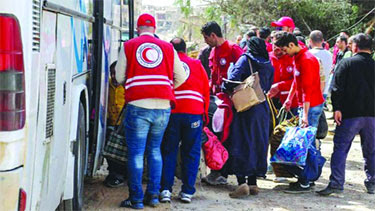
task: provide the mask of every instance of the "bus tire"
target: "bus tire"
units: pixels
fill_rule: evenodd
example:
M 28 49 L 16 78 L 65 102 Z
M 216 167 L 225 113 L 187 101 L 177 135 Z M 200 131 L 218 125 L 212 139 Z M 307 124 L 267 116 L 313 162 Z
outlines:
M 86 150 L 86 129 L 85 112 L 84 107 L 81 102 L 79 105 L 78 117 L 77 134 L 76 142 L 74 143 L 74 147 L 73 152 L 75 156 L 74 167 L 74 182 L 73 199 L 64 201 L 64 206 L 65 210 L 71 210 L 78 211 L 82 210 L 84 202 L 83 199 L 84 191 L 83 193 L 84 187 L 84 181 L 86 166 L 86 161 L 87 157 Z

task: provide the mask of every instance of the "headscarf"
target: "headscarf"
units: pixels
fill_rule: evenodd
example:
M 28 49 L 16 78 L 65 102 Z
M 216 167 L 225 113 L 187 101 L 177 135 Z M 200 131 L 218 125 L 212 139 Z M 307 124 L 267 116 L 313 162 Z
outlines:
M 261 57 L 267 60 L 269 60 L 269 55 L 267 51 L 265 42 L 263 39 L 256 37 L 251 37 L 250 40 L 247 41 L 248 52 L 249 52 L 255 57 Z

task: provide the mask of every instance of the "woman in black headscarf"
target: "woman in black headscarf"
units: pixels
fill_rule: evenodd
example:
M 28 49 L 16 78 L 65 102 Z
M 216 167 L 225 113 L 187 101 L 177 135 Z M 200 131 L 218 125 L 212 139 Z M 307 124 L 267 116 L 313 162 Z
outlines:
M 267 101 L 252 107 L 248 110 L 243 112 L 234 112 L 234 118 L 231 126 L 231 130 L 229 138 L 227 142 L 230 157 L 228 161 L 228 174 L 232 174 L 236 175 L 239 186 L 235 191 L 229 194 L 231 198 L 237 198 L 246 196 L 250 194 L 254 195 L 258 194 L 259 190 L 257 186 L 257 177 L 265 177 L 267 169 L 267 155 L 269 132 L 269 109 Z M 228 79 L 235 81 L 244 81 L 251 73 L 249 63 L 251 63 L 253 71 L 258 73 L 260 80 L 261 87 L 265 93 L 270 89 L 273 79 L 273 68 L 269 60 L 268 54 L 264 40 L 257 37 L 253 37 L 247 42 L 248 51 L 240 57 L 236 63 L 228 72 Z M 223 85 L 229 93 L 237 85 L 227 83 Z

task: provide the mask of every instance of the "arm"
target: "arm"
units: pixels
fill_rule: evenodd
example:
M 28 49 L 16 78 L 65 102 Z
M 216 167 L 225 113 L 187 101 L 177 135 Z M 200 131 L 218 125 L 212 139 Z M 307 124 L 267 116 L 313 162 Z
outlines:
M 307 127 L 309 126 L 308 117 L 308 113 L 310 106 L 310 102 L 304 102 L 303 105 L 303 115 L 302 120 L 301 127 Z
M 243 55 L 238 60 L 228 72 L 228 79 L 234 81 L 242 81 L 247 78 L 246 77 L 250 76 L 250 72 L 249 65 L 247 58 L 247 56 Z M 230 92 L 234 89 L 233 88 L 237 86 L 238 84 L 233 83 L 229 83 L 225 82 L 224 85 L 224 89 Z
M 123 44 L 120 50 L 118 60 L 115 69 L 115 76 L 117 83 L 122 84 L 124 83 L 126 79 L 126 75 L 127 61 L 124 48 L 124 46 Z
M 347 76 L 348 70 L 348 66 L 346 61 L 342 61 L 344 62 L 340 62 L 337 66 L 333 83 L 332 96 L 332 101 L 333 109 L 335 112 L 335 120 L 338 125 L 340 125 L 341 124 L 342 114 L 341 115 L 342 110 L 342 106 L 345 102 L 343 101 L 345 101 L 344 96 L 345 98 L 345 83 Z
M 173 72 L 174 82 L 174 86 L 175 90 L 177 88 L 185 82 L 188 76 L 187 75 L 180 60 L 176 51 L 174 49 L 174 67 Z
M 203 84 L 203 88 L 202 93 L 204 101 L 204 114 L 203 119 L 205 123 L 206 126 L 209 122 L 208 112 L 210 100 L 210 95 L 209 82 L 207 74 L 205 71 L 204 67 L 201 65 L 200 64 L 201 68 L 202 78 Z
M 297 89 L 296 85 L 296 81 L 295 83 L 294 79 L 290 89 L 288 96 L 283 106 L 286 110 L 287 111 L 289 111 L 291 107 L 293 99 L 295 95 Z

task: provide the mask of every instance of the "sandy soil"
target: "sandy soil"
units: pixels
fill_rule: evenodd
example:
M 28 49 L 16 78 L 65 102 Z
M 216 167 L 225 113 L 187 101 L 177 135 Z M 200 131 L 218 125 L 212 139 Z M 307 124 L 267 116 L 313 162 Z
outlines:
M 211 210 L 215 211 L 224 210 L 312 210 L 359 210 L 363 211 L 368 210 L 375 210 L 375 195 L 371 195 L 366 193 L 363 183 L 365 178 L 365 174 L 363 170 L 363 159 L 361 149 L 359 136 L 357 136 L 354 141 L 347 160 L 345 190 L 343 194 L 329 197 L 322 197 L 313 192 L 304 194 L 286 194 L 282 190 L 288 188 L 287 184 L 273 182 L 274 175 L 267 175 L 267 179 L 257 181 L 261 191 L 259 195 L 255 196 L 250 196 L 243 199 L 232 199 L 227 195 L 236 188 L 236 180 L 234 176 L 229 177 L 229 184 L 224 186 L 218 186 L 214 187 L 205 185 L 198 181 L 196 185 L 197 191 L 191 204 L 184 204 L 178 201 L 177 196 L 181 186 L 181 182 L 176 179 L 175 188 L 173 195 L 172 203 L 168 204 L 162 204 L 157 208 L 154 209 L 146 207 L 145 210 Z M 108 188 L 102 185 L 106 171 L 102 170 L 101 176 L 87 181 L 85 185 L 85 210 L 124 210 L 118 207 L 121 201 L 128 197 L 127 187 L 122 187 L 114 189 Z M 330 158 L 333 148 L 332 136 L 331 134 L 322 142 L 322 153 L 327 159 L 322 175 L 316 183 L 315 191 L 325 188 L 328 182 L 330 171 Z M 329 120 L 330 127 L 333 127 L 332 120 Z M 326 115 L 331 117 L 331 114 Z

